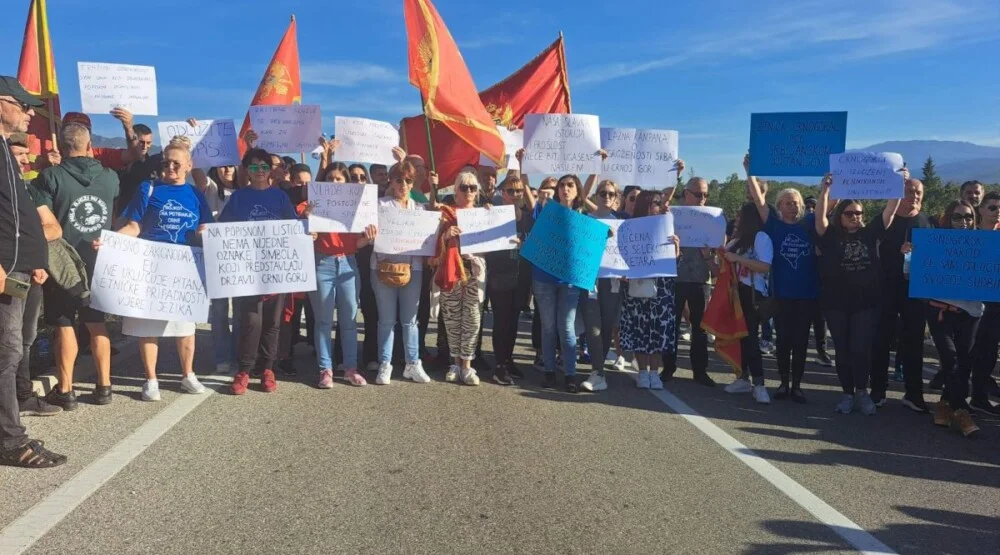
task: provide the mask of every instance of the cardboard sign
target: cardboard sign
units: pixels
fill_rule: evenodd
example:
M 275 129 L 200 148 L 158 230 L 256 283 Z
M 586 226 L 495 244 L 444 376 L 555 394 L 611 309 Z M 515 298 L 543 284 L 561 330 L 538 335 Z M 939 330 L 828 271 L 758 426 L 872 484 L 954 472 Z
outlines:
M 629 128 L 601 128 L 601 147 L 608 152 L 608 158 L 603 162 L 601 177 L 616 181 L 620 186 L 634 185 L 660 189 L 674 186 L 677 182 L 678 132 L 670 130 L 648 130 Z
M 440 224 L 440 214 L 435 211 L 429 211 L 421 209 L 413 210 L 406 210 L 391 206 L 381 206 L 378 212 L 378 233 L 374 246 L 374 252 L 383 254 L 421 256 L 434 256 L 435 252 L 437 234 Z
M 106 114 L 116 108 L 123 108 L 128 110 L 134 115 L 158 116 L 156 73 L 154 67 L 122 64 L 78 62 L 78 73 L 80 88 L 82 111 L 89 114 Z
M 941 299 L 952 299 L 958 301 L 975 301 L 1000 302 L 1000 232 L 983 230 L 912 229 L 913 250 L 911 257 L 909 294 L 910 298 Z
M 671 239 L 674 234 L 673 216 L 669 212 L 662 215 L 642 217 L 623 220 L 600 220 L 614 230 L 614 236 L 607 239 L 601 262 L 598 277 L 633 278 L 665 277 L 677 275 L 676 248 Z
M 315 260 L 313 238 L 305 231 L 305 222 L 298 220 L 268 220 L 266 221 L 207 224 L 203 236 L 205 259 L 205 271 L 208 294 L 212 299 L 298 292 L 310 292 L 316 290 Z
M 514 206 L 505 205 L 493 207 L 489 209 L 483 208 L 461 209 L 457 210 L 457 225 L 462 231 L 460 238 L 460 250 L 462 254 L 471 254 L 515 249 L 517 245 L 516 215 Z
M 251 126 L 258 136 L 256 146 L 271 153 L 289 153 L 313 151 L 322 132 L 320 105 L 265 105 L 250 107 Z
M 568 209 L 556 202 L 547 202 L 534 225 L 530 234 L 521 251 L 521 255 L 537 267 L 561 280 L 585 290 L 593 288 L 597 277 L 608 236 L 609 226 L 601 221 Z
M 370 119 L 336 116 L 335 121 L 335 136 L 341 143 L 334 155 L 336 160 L 372 164 L 382 164 L 390 167 L 396 163 L 391 150 L 399 144 L 399 131 L 390 123 Z
M 598 174 L 601 167 L 599 118 L 593 115 L 573 114 L 527 114 L 524 121 L 524 138 L 525 152 L 522 171 L 527 174 Z
M 782 176 L 824 176 L 829 170 L 830 155 L 844 152 L 846 148 L 846 134 L 847 112 L 824 112 L 820 113 L 759 113 L 751 115 L 750 152 L 750 175 L 763 177 Z
M 831 198 L 840 199 L 898 199 L 904 197 L 904 184 L 903 173 L 904 163 L 902 155 L 897 153 L 855 152 L 830 155 L 830 170 L 833 180 L 830 192 Z
M 362 233 L 367 225 L 378 225 L 378 186 L 342 183 L 309 182 L 307 196 L 312 209 L 309 218 L 309 232 L 356 233 Z
M 192 146 L 192 161 L 195 168 L 206 169 L 219 166 L 240 166 L 241 158 L 237 142 L 237 132 L 232 119 L 222 119 L 218 120 L 197 120 L 197 127 L 192 127 L 186 122 L 158 122 L 160 145 L 167 145 L 174 136 L 183 136 L 190 139 Z
M 722 208 L 708 207 L 671 206 L 669 212 L 673 217 L 675 234 L 680 240 L 681 247 L 700 247 L 717 248 L 724 244 L 727 222 Z

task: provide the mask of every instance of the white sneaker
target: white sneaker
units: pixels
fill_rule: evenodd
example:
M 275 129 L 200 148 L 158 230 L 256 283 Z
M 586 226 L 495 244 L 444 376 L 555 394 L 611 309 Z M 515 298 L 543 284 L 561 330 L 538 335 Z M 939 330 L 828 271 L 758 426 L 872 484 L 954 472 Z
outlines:
M 591 373 L 587 379 L 581 383 L 581 386 L 584 390 L 592 392 L 603 391 L 607 389 L 607 383 L 604 377 L 598 375 L 596 373 Z
M 655 390 L 664 390 L 664 385 L 658 373 L 653 371 L 649 372 L 649 388 Z
M 725 387 L 724 392 L 732 394 L 743 394 L 753 392 L 753 387 L 749 381 L 743 378 L 736 378 L 733 382 Z
M 762 404 L 770 404 L 770 398 L 766 386 L 761 385 L 753 387 L 753 396 L 756 402 Z
M 180 384 L 183 392 L 191 394 L 200 394 L 204 393 L 206 389 L 204 385 L 200 383 L 200 382 L 194 373 L 190 373 L 181 380 Z
M 689 332 L 684 332 L 680 335 L 680 339 L 686 342 L 690 342 L 691 338 L 691 333 Z
M 614 367 L 619 371 L 624 371 L 626 367 L 627 362 L 624 356 L 618 356 L 614 362 Z
M 232 371 L 232 367 L 230 362 L 222 362 L 216 364 L 215 373 L 222 376 L 229 375 Z
M 378 371 L 379 367 L 380 366 L 378 362 L 372 361 L 367 363 L 366 368 L 367 372 L 374 372 Z
M 403 375 L 404 379 L 409 379 L 417 383 L 429 383 L 431 380 L 425 371 L 420 360 L 407 364 L 404 369 Z
M 445 376 L 445 381 L 451 383 L 457 382 L 459 378 L 460 370 L 457 365 L 451 365 L 448 370 Z
M 467 385 L 473 386 L 477 386 L 481 383 L 474 368 L 470 368 L 461 372 L 461 378 L 463 383 Z
M 161 400 L 161 397 L 157 380 L 147 380 L 142 387 L 142 393 L 141 397 L 143 401 L 148 401 L 153 402 Z
M 716 339 L 716 337 L 715 335 L 710 333 L 706 333 L 706 335 L 708 343 L 714 343 Z
M 775 347 L 773 343 L 766 340 L 761 339 L 759 342 L 759 347 L 763 355 L 764 354 L 773 354 Z
M 393 368 L 391 363 L 383 363 L 378 366 L 378 371 L 375 382 L 378 385 L 390 385 Z
M 640 370 L 638 374 L 637 387 L 641 389 L 650 389 L 650 372 L 647 370 Z

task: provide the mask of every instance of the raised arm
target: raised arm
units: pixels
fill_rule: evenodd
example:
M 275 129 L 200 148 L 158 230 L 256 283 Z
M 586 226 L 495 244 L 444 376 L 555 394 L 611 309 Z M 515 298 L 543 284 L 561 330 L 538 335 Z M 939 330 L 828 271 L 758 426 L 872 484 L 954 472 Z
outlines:
M 756 178 L 750 175 L 749 169 L 750 163 L 750 158 L 748 153 L 744 158 L 743 164 L 747 177 L 747 188 L 751 199 L 757 207 L 762 223 L 766 223 L 769 216 L 769 210 L 764 195 Z
M 590 175 L 585 182 L 584 189 L 581 193 L 582 197 L 586 200 L 590 198 L 590 194 L 600 177 L 600 172 Z M 605 150 L 602 149 L 597 152 L 601 156 L 602 164 L 608 155 Z
M 886 207 L 884 208 L 882 216 L 885 229 L 889 229 L 894 220 L 894 218 L 902 199 L 893 199 L 888 201 Z M 904 166 L 900 172 L 905 183 L 910 177 L 910 173 L 904 162 Z
M 822 181 L 820 193 L 815 212 L 815 227 L 816 231 L 819 236 L 824 236 L 829 226 L 828 213 L 830 188 L 832 184 L 832 175 L 828 172 Z
M 122 154 L 122 164 L 127 165 L 141 158 L 139 142 L 138 137 L 133 128 L 134 122 L 133 116 L 131 112 L 121 107 L 113 109 L 110 113 L 113 117 L 121 122 L 124 131 L 127 147 Z
M 686 166 L 682 159 L 678 159 L 676 163 L 677 175 L 677 180 L 675 186 L 665 188 L 663 192 L 663 197 L 662 201 L 665 206 L 670 205 L 675 195 L 676 190 L 682 187 L 682 176 Z

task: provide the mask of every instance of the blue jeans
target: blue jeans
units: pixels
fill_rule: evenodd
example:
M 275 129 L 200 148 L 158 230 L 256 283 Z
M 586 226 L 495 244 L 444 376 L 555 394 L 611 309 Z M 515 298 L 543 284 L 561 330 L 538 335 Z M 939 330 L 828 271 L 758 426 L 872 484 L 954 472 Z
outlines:
M 393 288 L 384 284 L 373 274 L 372 285 L 378 306 L 378 346 L 380 363 L 391 363 L 394 334 L 393 329 L 398 318 L 401 325 L 405 359 L 407 363 L 416 362 L 419 358 L 419 336 L 417 322 L 417 313 L 423 277 L 421 271 L 414 271 L 408 284 L 401 288 Z
M 317 363 L 320 370 L 333 370 L 333 344 L 331 336 L 335 309 L 337 314 L 337 321 L 344 366 L 348 369 L 357 369 L 357 290 L 358 272 L 355 256 L 334 256 L 317 254 L 316 265 L 317 290 L 309 294 L 315 317 L 315 328 L 314 332 Z
M 576 341 L 575 328 L 576 312 L 581 290 L 571 285 L 543 282 L 535 280 L 533 284 L 534 298 L 539 311 L 541 322 L 541 332 L 542 354 L 546 373 L 553 373 L 556 369 L 556 347 L 557 333 L 560 342 L 565 374 L 572 377 L 576 372 Z
M 212 300 L 209 315 L 215 363 L 219 364 L 227 362 L 235 363 L 237 359 L 236 344 L 233 338 L 239 335 L 235 322 L 231 333 L 229 316 L 230 306 L 230 298 Z

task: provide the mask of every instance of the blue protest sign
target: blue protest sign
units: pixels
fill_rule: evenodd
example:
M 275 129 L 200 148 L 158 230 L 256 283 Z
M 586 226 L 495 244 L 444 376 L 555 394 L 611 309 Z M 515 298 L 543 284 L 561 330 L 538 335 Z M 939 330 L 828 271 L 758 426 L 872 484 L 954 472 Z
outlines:
M 607 240 L 598 276 L 602 278 L 613 277 L 634 279 L 656 277 L 672 277 L 677 275 L 676 247 L 672 240 L 674 233 L 674 215 L 670 212 L 662 215 L 633 218 L 625 220 L 601 220 L 615 230 L 614 236 Z
M 913 252 L 911 256 L 909 297 L 914 298 L 966 300 L 971 301 L 1000 301 L 1000 232 L 980 230 L 914 229 L 912 233 Z
M 829 170 L 830 155 L 844 152 L 846 148 L 846 134 L 847 112 L 818 112 L 814 113 L 751 113 L 750 153 L 750 175 L 763 177 L 782 176 L 824 176 Z
M 607 240 L 609 227 L 597 220 L 568 209 L 554 201 L 548 201 L 541 212 L 520 252 L 523 257 L 540 269 L 564 281 L 582 289 L 589 290 L 594 286 Z

